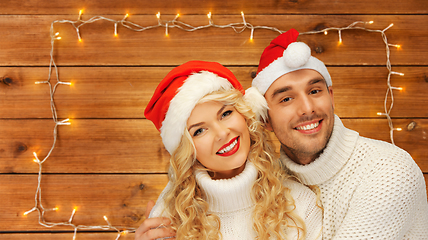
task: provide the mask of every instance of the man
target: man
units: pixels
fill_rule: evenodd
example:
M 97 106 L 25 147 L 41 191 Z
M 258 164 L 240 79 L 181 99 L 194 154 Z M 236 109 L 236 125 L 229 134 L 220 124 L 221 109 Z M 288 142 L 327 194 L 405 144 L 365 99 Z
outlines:
M 304 184 L 317 187 L 320 191 L 320 198 L 323 209 L 323 239 L 428 239 L 428 210 L 426 188 L 423 174 L 409 154 L 400 148 L 385 142 L 362 137 L 355 131 L 345 128 L 338 116 L 334 115 L 334 104 L 331 78 L 323 62 L 311 56 L 311 51 L 307 44 L 296 42 L 299 33 L 293 29 L 275 38 L 262 54 L 257 74 L 252 83 L 265 97 L 269 106 L 266 127 L 274 132 L 281 143 L 281 161 L 288 172 L 296 177 Z

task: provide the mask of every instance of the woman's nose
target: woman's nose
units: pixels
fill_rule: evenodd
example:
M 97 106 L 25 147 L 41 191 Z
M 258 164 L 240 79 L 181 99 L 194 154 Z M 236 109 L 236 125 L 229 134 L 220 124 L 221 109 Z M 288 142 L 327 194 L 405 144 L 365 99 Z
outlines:
M 230 129 L 226 125 L 222 123 L 218 123 L 215 128 L 216 134 L 216 140 L 218 141 L 226 139 L 230 132 Z

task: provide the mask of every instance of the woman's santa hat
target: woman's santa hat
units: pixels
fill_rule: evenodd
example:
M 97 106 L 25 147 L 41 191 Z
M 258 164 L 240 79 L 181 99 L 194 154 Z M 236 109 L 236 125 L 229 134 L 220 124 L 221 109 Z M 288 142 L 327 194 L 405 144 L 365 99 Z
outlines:
M 290 30 L 280 35 L 272 41 L 268 47 L 267 46 L 261 56 L 257 73 L 257 76 L 253 79 L 252 86 L 257 88 L 263 96 L 274 81 L 283 75 L 288 73 L 302 69 L 311 69 L 316 71 L 322 75 L 328 86 L 332 85 L 331 77 L 324 63 L 316 58 L 311 56 L 311 50 L 309 46 L 302 42 L 296 42 L 299 33 L 294 29 L 290 29 Z
M 244 98 L 247 103 L 253 110 L 258 118 L 264 118 L 263 111 L 267 106 L 265 99 L 253 88 L 244 91 L 242 86 L 230 70 L 220 64 L 215 62 L 194 61 L 190 61 L 173 69 L 159 84 L 146 108 L 144 113 L 146 118 L 152 121 L 159 131 L 166 149 L 171 154 L 175 151 L 179 144 L 183 135 L 184 131 L 187 126 L 187 121 L 192 111 L 200 99 L 206 95 L 215 91 L 222 90 L 236 89 L 245 94 Z

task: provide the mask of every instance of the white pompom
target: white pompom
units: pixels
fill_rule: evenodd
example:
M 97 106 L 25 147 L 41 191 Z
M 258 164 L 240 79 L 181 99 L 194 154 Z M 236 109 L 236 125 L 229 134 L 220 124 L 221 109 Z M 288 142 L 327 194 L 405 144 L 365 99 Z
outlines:
M 298 68 L 306 64 L 309 59 L 311 55 L 311 51 L 310 47 L 306 44 L 302 42 L 294 42 L 290 44 L 289 44 L 286 50 L 284 51 L 283 56 L 284 57 L 286 66 L 290 68 Z

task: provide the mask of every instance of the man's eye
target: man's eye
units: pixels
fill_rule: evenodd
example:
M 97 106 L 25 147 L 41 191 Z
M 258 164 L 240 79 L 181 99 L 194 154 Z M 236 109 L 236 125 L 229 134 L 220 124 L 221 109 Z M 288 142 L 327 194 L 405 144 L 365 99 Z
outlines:
M 203 133 L 204 129 L 203 128 L 199 128 L 201 129 L 197 129 L 194 133 L 193 136 L 197 136 Z
M 313 90 L 309 93 L 311 94 L 315 94 L 320 92 L 322 90 Z
M 293 98 L 289 97 L 287 97 L 283 99 L 282 98 L 281 102 L 287 102 L 291 100 Z
M 226 111 L 222 114 L 222 118 L 226 117 L 232 114 L 233 111 L 232 110 L 228 110 Z

